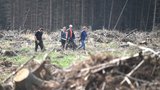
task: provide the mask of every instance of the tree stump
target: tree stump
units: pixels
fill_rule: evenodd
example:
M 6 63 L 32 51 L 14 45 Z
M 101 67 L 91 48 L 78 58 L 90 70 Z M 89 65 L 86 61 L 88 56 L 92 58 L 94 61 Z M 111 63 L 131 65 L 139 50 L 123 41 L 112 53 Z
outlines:
M 46 81 L 41 79 L 37 77 L 31 72 L 26 68 L 24 68 L 19 71 L 17 73 L 13 79 L 15 82 L 15 90 L 52 90 L 58 88 L 59 88 L 60 84 L 58 82 L 54 81 Z

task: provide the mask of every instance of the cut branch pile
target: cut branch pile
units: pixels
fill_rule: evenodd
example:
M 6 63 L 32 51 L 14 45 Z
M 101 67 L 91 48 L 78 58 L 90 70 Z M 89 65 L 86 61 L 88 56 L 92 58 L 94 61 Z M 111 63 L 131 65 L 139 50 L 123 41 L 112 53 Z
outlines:
M 155 90 L 156 88 L 160 88 L 160 77 L 159 79 L 160 73 L 159 74 L 160 69 L 159 64 L 160 64 L 160 60 L 159 53 L 154 51 L 154 50 L 147 48 L 138 46 L 132 43 L 128 43 L 129 45 L 139 47 L 137 48 L 143 49 L 142 51 L 134 55 L 129 57 L 115 58 L 110 55 L 102 54 L 92 55 L 90 54 L 91 58 L 88 59 L 81 62 L 78 62 L 70 67 L 66 69 L 62 69 L 50 63 L 50 61 L 46 60 L 41 63 L 42 64 L 30 62 L 27 66 L 29 67 L 24 67 L 20 69 L 6 81 L 0 85 L 0 90 L 117 90 L 151 90 Z

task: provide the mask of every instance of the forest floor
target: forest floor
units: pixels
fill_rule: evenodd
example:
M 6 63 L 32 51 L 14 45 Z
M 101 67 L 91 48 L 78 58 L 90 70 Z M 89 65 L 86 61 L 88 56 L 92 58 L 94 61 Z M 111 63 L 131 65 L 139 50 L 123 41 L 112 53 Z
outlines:
M 74 51 L 70 49 L 66 50 L 61 50 L 60 36 L 60 32 L 58 32 L 44 33 L 43 37 L 44 41 L 44 44 L 46 51 L 42 52 L 39 48 L 38 52 L 34 52 L 34 33 L 33 33 L 29 31 L 20 32 L 16 31 L 0 31 L 0 82 L 1 82 L 6 78 L 20 66 L 32 57 L 35 56 L 34 60 L 38 62 L 43 62 L 45 54 L 49 51 L 51 50 L 51 51 L 48 56 L 50 59 L 52 64 L 56 65 L 61 68 L 66 69 L 67 69 L 78 63 L 82 62 L 88 59 L 93 55 L 101 54 L 110 55 L 115 58 L 125 57 L 129 57 L 132 56 L 141 51 L 139 48 L 135 47 L 130 47 L 127 43 L 127 42 L 131 42 L 137 45 L 150 48 L 157 52 L 160 51 L 160 32 L 140 32 L 136 31 L 130 32 L 125 32 L 125 33 L 117 31 L 101 30 L 97 30 L 95 31 L 88 31 L 88 37 L 86 43 L 86 50 L 80 50 L 82 49 L 76 50 Z M 81 44 L 78 41 L 80 32 L 76 32 L 76 43 L 77 45 Z M 103 82 L 102 84 L 101 88 L 103 86 Z M 105 78 L 109 78 L 109 75 L 108 77 Z M 160 69 L 155 69 L 158 70 Z M 158 75 L 160 74 L 155 74 Z

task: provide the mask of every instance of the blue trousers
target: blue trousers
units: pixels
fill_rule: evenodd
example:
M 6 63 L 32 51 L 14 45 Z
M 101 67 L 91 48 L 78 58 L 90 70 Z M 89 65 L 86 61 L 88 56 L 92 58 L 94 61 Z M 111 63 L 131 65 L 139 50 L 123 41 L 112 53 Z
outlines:
M 82 48 L 85 50 L 85 40 L 81 40 L 81 44 L 79 48 L 79 49 Z

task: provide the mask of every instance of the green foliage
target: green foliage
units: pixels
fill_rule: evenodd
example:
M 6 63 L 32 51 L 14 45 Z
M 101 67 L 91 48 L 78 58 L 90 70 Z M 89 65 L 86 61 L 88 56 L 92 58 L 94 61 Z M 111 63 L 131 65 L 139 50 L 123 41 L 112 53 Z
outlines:
M 26 56 L 14 56 L 16 57 L 11 57 L 10 60 L 11 61 L 16 64 L 20 65 L 24 63 L 32 57 Z
M 19 65 L 24 63 L 32 57 L 26 56 L 17 56 L 13 58 L 13 61 L 18 64 L 19 64 Z
M 36 56 L 35 59 L 41 61 L 42 61 L 45 54 L 45 52 L 36 52 L 35 55 Z
M 14 62 L 12 63 L 20 65 L 26 62 L 30 57 L 28 56 L 16 56 L 10 57 L 4 56 L 2 57 L 1 55 L 0 60 L 0 61 L 5 60 L 9 61 L 10 62 Z
M 28 52 L 32 49 L 31 48 L 25 47 L 23 48 L 21 48 L 20 51 L 24 52 Z
M 76 55 L 72 54 L 63 55 L 60 53 L 56 52 L 52 52 L 50 55 L 51 60 L 53 64 L 57 65 L 63 68 L 67 68 L 69 66 L 74 62 L 75 62 L 76 58 Z

